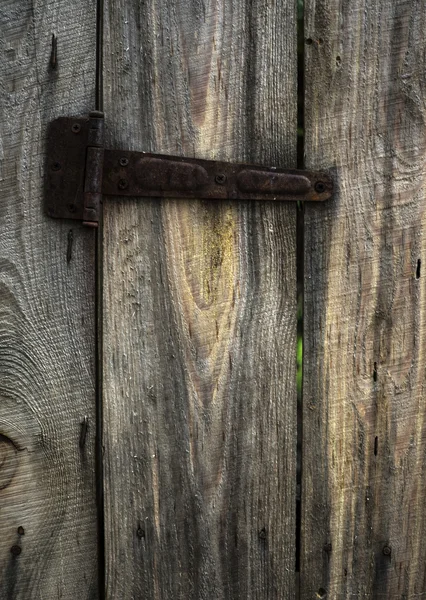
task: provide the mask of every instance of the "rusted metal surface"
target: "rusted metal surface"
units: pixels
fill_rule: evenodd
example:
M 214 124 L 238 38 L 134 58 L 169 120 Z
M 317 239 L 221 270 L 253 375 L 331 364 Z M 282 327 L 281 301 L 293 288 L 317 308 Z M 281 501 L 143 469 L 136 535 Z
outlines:
M 298 201 L 324 201 L 331 197 L 333 184 L 328 174 L 308 171 L 290 170 L 268 167 L 136 152 L 103 149 L 104 127 L 102 113 L 91 113 L 90 118 L 60 118 L 52 123 L 49 130 L 46 172 L 46 210 L 48 215 L 55 218 L 81 219 L 86 225 L 97 226 L 103 195 L 161 198 L 186 198 L 220 200 Z
M 230 199 L 234 200 L 321 201 L 330 198 L 332 190 L 332 182 L 327 174 L 293 170 L 285 170 L 272 167 L 257 166 L 143 153 L 112 150 L 105 150 L 104 161 L 104 174 L 102 191 L 104 195 L 111 195 L 174 198 L 190 198 L 220 200 Z M 317 191 L 319 182 L 322 186 L 321 191 Z
M 83 220 L 84 205 L 83 199 L 86 164 L 86 149 L 88 145 L 89 125 L 89 117 L 71 119 L 67 117 L 61 117 L 50 124 L 47 137 L 47 156 L 45 168 L 45 210 L 50 217 Z
M 86 166 L 84 192 L 83 224 L 89 226 L 96 227 L 99 221 L 100 209 L 102 202 L 102 186 L 103 172 L 104 150 L 104 121 L 102 113 L 90 113 L 89 125 L 87 155 L 86 153 Z
M 256 171 L 252 169 L 244 169 L 237 175 L 237 185 L 240 190 L 247 193 L 258 193 L 260 189 L 262 192 L 274 195 L 281 194 L 298 196 L 308 194 L 311 190 L 312 184 L 308 177 L 300 174 L 276 173 L 261 171 Z

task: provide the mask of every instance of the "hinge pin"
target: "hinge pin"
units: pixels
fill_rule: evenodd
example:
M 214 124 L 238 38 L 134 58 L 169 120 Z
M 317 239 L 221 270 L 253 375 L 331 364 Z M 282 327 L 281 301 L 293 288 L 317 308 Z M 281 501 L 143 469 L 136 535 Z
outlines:
M 102 188 L 103 172 L 104 150 L 104 118 L 103 113 L 96 111 L 89 114 L 89 128 L 84 190 L 84 199 L 83 224 L 92 227 L 97 227 L 99 222 L 100 206 L 102 203 Z

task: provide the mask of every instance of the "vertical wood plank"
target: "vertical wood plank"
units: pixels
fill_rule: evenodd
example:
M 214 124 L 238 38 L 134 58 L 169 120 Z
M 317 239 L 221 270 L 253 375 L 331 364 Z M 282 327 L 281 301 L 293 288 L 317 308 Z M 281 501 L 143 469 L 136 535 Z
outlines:
M 295 378 L 296 295 L 295 252 L 295 206 L 204 202 L 115 200 L 106 202 L 104 220 L 104 411 L 107 598 L 208 599 L 292 598 L 294 594 L 296 401 Z M 105 107 L 111 144 L 117 147 L 294 166 L 296 146 L 296 27 L 294 2 L 188 2 L 169 0 L 120 1 L 106 2 Z
M 415 599 L 425 595 L 426 472 L 425 373 L 426 341 L 426 292 L 424 270 L 426 263 L 425 177 L 426 137 L 425 52 L 426 4 L 418 0 L 306 0 L 306 156 L 308 167 L 333 168 L 338 189 L 332 202 L 323 207 L 307 207 L 305 222 L 305 323 L 302 590 L 302 597 Z
M 0 595 L 3 600 L 97 598 L 97 535 L 94 466 L 95 408 L 94 377 L 94 234 L 73 223 L 48 220 L 42 213 L 45 135 L 48 121 L 62 114 L 79 114 L 93 107 L 95 76 L 95 10 L 85 2 L 77 0 L 71 3 L 60 0 L 4 0 L 0 9 L 0 305 Z M 79 447 L 80 423 L 86 415 L 88 419 L 88 432 L 84 448 Z M 57 51 L 55 67 L 52 55 L 52 33 L 57 37 Z

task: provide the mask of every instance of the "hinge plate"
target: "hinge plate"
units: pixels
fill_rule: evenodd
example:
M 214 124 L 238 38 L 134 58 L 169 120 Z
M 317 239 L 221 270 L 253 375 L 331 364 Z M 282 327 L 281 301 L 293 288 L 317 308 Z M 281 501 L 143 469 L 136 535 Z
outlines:
M 86 160 L 86 150 L 88 145 L 89 125 L 89 118 L 60 118 L 50 123 L 47 138 L 47 154 L 45 182 L 45 209 L 48 216 L 55 218 L 62 218 L 83 220 L 84 205 L 83 201 Z
M 186 198 L 220 200 L 303 201 L 324 201 L 332 195 L 333 184 L 329 175 L 325 173 L 251 165 L 129 151 L 103 149 L 103 122 L 102 113 L 92 113 L 88 118 L 61 117 L 50 124 L 48 132 L 45 199 L 46 212 L 50 217 L 80 220 L 95 227 L 98 221 L 102 195 L 162 198 Z

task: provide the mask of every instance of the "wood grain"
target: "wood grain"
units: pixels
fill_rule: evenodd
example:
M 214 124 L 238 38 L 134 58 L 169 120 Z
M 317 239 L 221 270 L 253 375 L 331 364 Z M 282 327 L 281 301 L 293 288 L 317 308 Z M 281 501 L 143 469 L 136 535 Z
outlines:
M 42 213 L 42 192 L 45 134 L 48 121 L 61 114 L 77 114 L 93 107 L 94 91 L 95 31 L 95 11 L 84 2 L 3 0 L 0 10 L 0 304 L 0 597 L 6 600 L 97 598 L 97 535 L 94 472 L 95 397 L 94 388 L 94 234 L 68 222 L 50 221 Z M 89 425 L 85 448 L 79 448 L 80 423 L 87 415 Z M 51 63 L 52 33 L 57 37 L 57 51 L 55 68 Z
M 295 381 L 296 307 L 295 236 L 295 205 L 239 204 L 192 201 L 132 201 L 107 201 L 104 218 L 104 417 L 107 598 L 185 599 L 292 598 L 294 594 L 296 399 Z M 178 2 L 171 0 L 106 2 L 105 61 L 105 105 L 111 146 L 219 159 L 247 160 L 294 167 L 296 146 L 296 28 L 293 2 Z
M 337 194 L 325 207 L 307 207 L 305 222 L 305 323 L 302 584 L 302 598 L 358 598 L 415 599 L 426 595 L 426 504 L 426 415 L 425 406 L 426 310 L 425 164 L 426 146 L 425 50 L 426 6 L 422 1 L 306 0 L 306 158 L 308 167 L 331 168 L 336 176 Z

